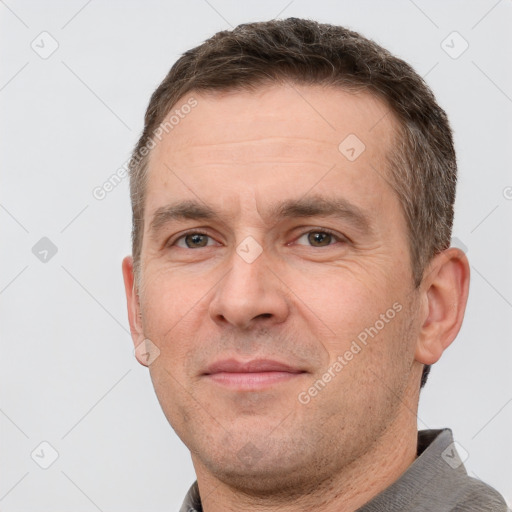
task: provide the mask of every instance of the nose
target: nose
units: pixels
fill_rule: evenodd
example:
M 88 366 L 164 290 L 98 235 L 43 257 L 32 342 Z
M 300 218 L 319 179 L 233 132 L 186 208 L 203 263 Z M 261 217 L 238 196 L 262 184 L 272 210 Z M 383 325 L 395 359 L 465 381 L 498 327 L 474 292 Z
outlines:
M 234 250 L 231 260 L 231 268 L 217 286 L 209 306 L 209 313 L 214 322 L 224 327 L 230 325 L 245 330 L 257 327 L 267 327 L 284 322 L 288 316 L 290 308 L 286 293 L 287 287 L 277 275 L 276 270 L 271 270 L 271 264 L 264 251 L 252 262 L 246 261 Z

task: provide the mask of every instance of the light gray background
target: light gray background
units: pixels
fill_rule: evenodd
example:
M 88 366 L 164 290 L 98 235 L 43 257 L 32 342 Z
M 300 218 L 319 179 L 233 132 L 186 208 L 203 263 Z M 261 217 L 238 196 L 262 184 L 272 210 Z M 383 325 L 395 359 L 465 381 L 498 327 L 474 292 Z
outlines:
M 398 1 L 262 1 L 192 0 L 184 2 L 74 0 L 66 2 L 1 0 L 0 5 L 0 79 L 2 180 L 0 190 L 0 217 L 2 237 L 0 285 L 2 356 L 0 360 L 0 510 L 5 511 L 176 511 L 195 475 L 187 451 L 165 420 L 152 388 L 148 372 L 135 361 L 128 327 L 120 266 L 122 257 L 130 252 L 130 214 L 127 179 L 99 202 L 91 193 L 123 165 L 138 137 L 149 96 L 181 53 L 217 32 L 243 22 L 297 16 L 344 25 L 364 33 L 412 64 L 426 79 L 450 117 L 454 129 L 460 172 L 454 235 L 467 249 L 472 268 L 471 292 L 464 325 L 459 336 L 433 370 L 420 400 L 419 428 L 451 427 L 468 457 L 465 463 L 469 473 L 495 486 L 510 502 L 512 498 L 512 388 L 510 378 L 512 355 L 512 284 L 511 267 L 512 175 L 510 171 L 512 100 L 511 43 L 512 1 Z M 43 237 L 48 237 L 59 251 L 41 262 L 31 249 Z M 60 45 L 46 60 L 32 49 L 31 43 L 41 52 L 51 49 L 52 40 L 40 32 L 47 31 Z M 37 464 L 52 462 L 50 449 L 38 446 L 46 440 L 60 455 L 47 470 Z M 457 58 L 452 58 L 464 48 L 464 39 L 470 47 Z

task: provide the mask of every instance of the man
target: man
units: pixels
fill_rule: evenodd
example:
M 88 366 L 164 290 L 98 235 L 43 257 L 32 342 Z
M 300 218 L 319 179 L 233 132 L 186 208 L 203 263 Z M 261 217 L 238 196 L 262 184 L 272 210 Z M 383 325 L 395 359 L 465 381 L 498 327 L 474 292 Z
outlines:
M 469 265 L 464 252 L 450 246 L 457 167 L 448 119 L 423 81 L 408 65 L 367 39 L 343 28 L 292 18 L 287 20 L 247 24 L 216 35 L 180 58 L 151 98 L 142 135 L 131 160 L 131 188 L 133 212 L 133 256 L 123 261 L 130 324 L 138 360 L 149 367 L 156 393 L 168 421 L 190 451 L 197 477 L 180 510 L 213 512 L 241 510 L 274 511 L 505 511 L 505 502 L 496 491 L 465 473 L 449 429 L 418 432 L 416 418 L 420 388 L 425 383 L 430 365 L 438 360 L 460 330 L 469 289 Z

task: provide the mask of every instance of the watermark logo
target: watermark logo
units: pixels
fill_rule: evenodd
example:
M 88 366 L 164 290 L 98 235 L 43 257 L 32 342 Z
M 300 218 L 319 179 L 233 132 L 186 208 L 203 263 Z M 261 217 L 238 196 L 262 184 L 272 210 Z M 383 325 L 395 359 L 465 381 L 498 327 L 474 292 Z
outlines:
M 42 237 L 32 248 L 32 253 L 43 263 L 47 263 L 55 256 L 58 251 L 57 247 L 48 237 Z
M 263 456 L 263 452 L 256 447 L 253 443 L 249 442 L 243 446 L 243 448 L 238 451 L 237 455 L 240 460 L 247 465 L 250 466 L 256 463 Z
M 49 33 L 46 31 L 42 31 L 31 43 L 31 48 L 41 59 L 46 60 L 58 49 L 59 45 L 58 41 Z
M 135 348 L 134 352 L 135 358 L 145 366 L 151 365 L 160 355 L 160 349 L 150 340 L 146 338 Z
M 248 236 L 237 246 L 236 251 L 239 256 L 245 261 L 250 264 L 256 260 L 260 256 L 263 251 L 263 249 L 259 243 L 251 236 Z
M 452 468 L 455 469 L 462 465 L 464 461 L 468 459 L 469 454 L 460 443 L 454 440 L 441 454 L 441 456 L 446 463 Z
M 43 469 L 47 469 L 58 459 L 59 455 L 56 449 L 47 441 L 43 441 L 32 451 L 31 456 L 35 463 Z
M 354 134 L 350 134 L 339 144 L 338 148 L 341 154 L 351 162 L 355 161 L 365 150 L 366 148 L 365 144 Z
M 465 38 L 462 35 L 456 31 L 452 31 L 441 43 L 441 47 L 445 52 L 448 56 L 455 60 L 459 58 L 468 48 L 469 44 Z

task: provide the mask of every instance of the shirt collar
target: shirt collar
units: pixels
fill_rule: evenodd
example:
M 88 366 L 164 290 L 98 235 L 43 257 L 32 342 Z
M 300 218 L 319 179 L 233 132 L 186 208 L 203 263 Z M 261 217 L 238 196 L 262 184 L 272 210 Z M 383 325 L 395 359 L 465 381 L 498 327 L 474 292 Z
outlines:
M 400 478 L 355 512 L 381 512 L 385 510 L 412 510 L 417 501 L 423 500 L 427 494 L 431 496 L 439 494 L 438 482 L 453 482 L 463 475 L 467 474 L 455 445 L 451 429 L 446 428 L 439 430 L 423 430 L 418 432 L 417 457 Z M 444 500 L 451 501 L 451 498 L 443 497 Z

